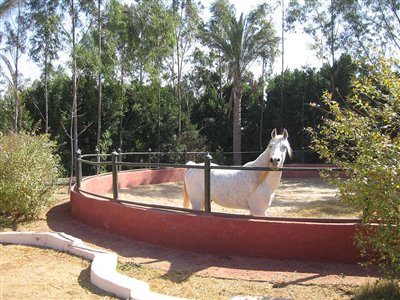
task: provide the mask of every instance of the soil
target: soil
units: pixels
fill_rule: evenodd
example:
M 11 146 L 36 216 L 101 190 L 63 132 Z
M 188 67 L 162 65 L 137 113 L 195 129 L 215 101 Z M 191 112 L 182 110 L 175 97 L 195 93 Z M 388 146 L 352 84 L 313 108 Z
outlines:
M 312 217 L 319 218 L 360 218 L 360 212 L 352 209 L 340 201 L 337 189 L 319 178 L 283 178 L 277 190 L 273 203 L 267 210 L 267 216 L 276 217 L 304 217 L 308 218 Z M 183 195 L 183 184 L 179 182 L 137 186 L 120 190 L 119 197 L 125 200 L 141 203 L 156 204 L 174 207 L 182 207 Z M 212 212 L 223 212 L 233 214 L 240 214 L 248 215 L 250 211 L 246 210 L 226 208 L 212 202 Z M 112 197 L 109 193 L 107 196 Z
M 58 203 L 49 209 L 45 216 L 40 220 L 20 224 L 15 228 L 2 228 L 2 230 L 35 231 L 53 231 L 64 232 L 81 239 L 90 246 L 114 252 L 119 254 L 120 272 L 149 282 L 153 291 L 176 296 L 195 299 L 227 299 L 235 295 L 247 295 L 296 299 L 350 299 L 359 286 L 376 280 L 377 276 L 376 270 L 372 269 L 367 270 L 358 265 L 330 264 L 314 262 L 276 261 L 234 256 L 217 256 L 209 254 L 188 252 L 149 245 L 113 235 L 85 225 L 73 219 L 70 213 L 69 196 L 65 187 L 57 193 Z M 91 285 L 89 278 L 89 262 L 66 254 L 54 251 L 24 246 L 8 245 L 0 245 L 1 258 L 0 263 L 0 299 L 116 299 Z M 151 186 L 135 188 L 136 192 L 146 196 L 158 189 L 164 194 L 168 191 L 181 195 L 181 186 L 172 184 Z M 278 195 L 274 203 L 275 207 L 286 213 L 292 209 L 285 206 L 284 197 Z M 307 209 L 309 196 L 302 200 L 297 200 L 296 205 Z M 307 188 L 289 179 L 292 188 Z M 314 202 L 322 201 L 320 197 L 315 197 Z M 333 194 L 332 203 L 338 203 Z M 287 202 L 291 199 L 286 192 Z

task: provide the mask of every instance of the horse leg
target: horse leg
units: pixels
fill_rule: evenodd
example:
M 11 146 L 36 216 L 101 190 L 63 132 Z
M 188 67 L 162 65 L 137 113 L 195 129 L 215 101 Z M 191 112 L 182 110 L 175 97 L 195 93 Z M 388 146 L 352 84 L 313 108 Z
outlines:
M 192 205 L 192 209 L 195 210 L 204 210 L 204 202 L 202 198 L 192 197 L 190 199 Z
M 188 185 L 187 186 L 185 182 L 184 184 L 183 190 L 184 196 L 184 206 L 185 208 L 189 208 L 189 201 L 192 206 L 193 211 L 194 210 L 199 210 L 203 209 L 204 203 L 204 202 L 201 196 L 198 196 L 204 194 L 198 188 Z
M 271 206 L 275 196 L 275 193 L 272 193 L 270 196 L 269 202 L 268 203 L 268 207 L 270 207 Z
M 185 181 L 184 180 L 183 187 L 183 199 L 184 197 L 183 204 L 183 208 L 189 208 L 190 206 L 190 200 L 189 195 L 187 190 Z
M 262 197 L 259 197 L 261 196 L 256 194 L 251 197 L 248 202 L 249 210 L 251 215 L 256 216 L 266 216 L 266 211 L 269 206 L 269 202 L 270 204 L 272 202 L 271 197 L 271 195 L 273 199 L 273 194 L 267 194 L 265 197 L 265 193 Z

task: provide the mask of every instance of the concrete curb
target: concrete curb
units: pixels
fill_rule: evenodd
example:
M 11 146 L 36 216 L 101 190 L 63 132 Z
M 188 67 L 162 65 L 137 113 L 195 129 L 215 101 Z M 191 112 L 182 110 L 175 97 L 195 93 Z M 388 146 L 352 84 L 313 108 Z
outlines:
M 131 278 L 116 271 L 117 263 L 118 258 L 116 254 L 101 250 L 97 250 L 87 246 L 79 239 L 61 232 L 0 232 L 0 243 L 9 244 L 19 244 L 43 247 L 70 253 L 92 261 L 90 279 L 93 284 L 102 289 L 124 299 L 150 300 L 177 300 L 182 298 L 173 297 L 155 293 L 150 291 L 149 284 L 145 282 Z

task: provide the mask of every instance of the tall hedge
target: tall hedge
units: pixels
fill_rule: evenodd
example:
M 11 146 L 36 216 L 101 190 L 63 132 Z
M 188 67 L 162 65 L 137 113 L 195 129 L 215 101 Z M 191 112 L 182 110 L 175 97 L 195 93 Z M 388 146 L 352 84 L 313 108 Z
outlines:
M 60 162 L 59 157 L 55 154 L 56 144 L 50 141 L 47 135 L 35 135 L 23 132 L 16 134 L 3 135 L 0 131 L 0 214 L 4 217 L 12 218 L 13 220 L 26 219 L 30 219 L 38 217 L 48 205 L 52 203 L 56 180 L 60 175 Z

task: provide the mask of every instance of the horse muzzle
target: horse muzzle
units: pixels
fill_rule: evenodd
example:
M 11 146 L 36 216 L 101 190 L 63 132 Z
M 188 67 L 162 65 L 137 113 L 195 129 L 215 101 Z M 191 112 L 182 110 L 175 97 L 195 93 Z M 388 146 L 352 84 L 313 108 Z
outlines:
M 278 168 L 281 161 L 281 159 L 279 158 L 271 158 L 270 161 L 272 168 Z

